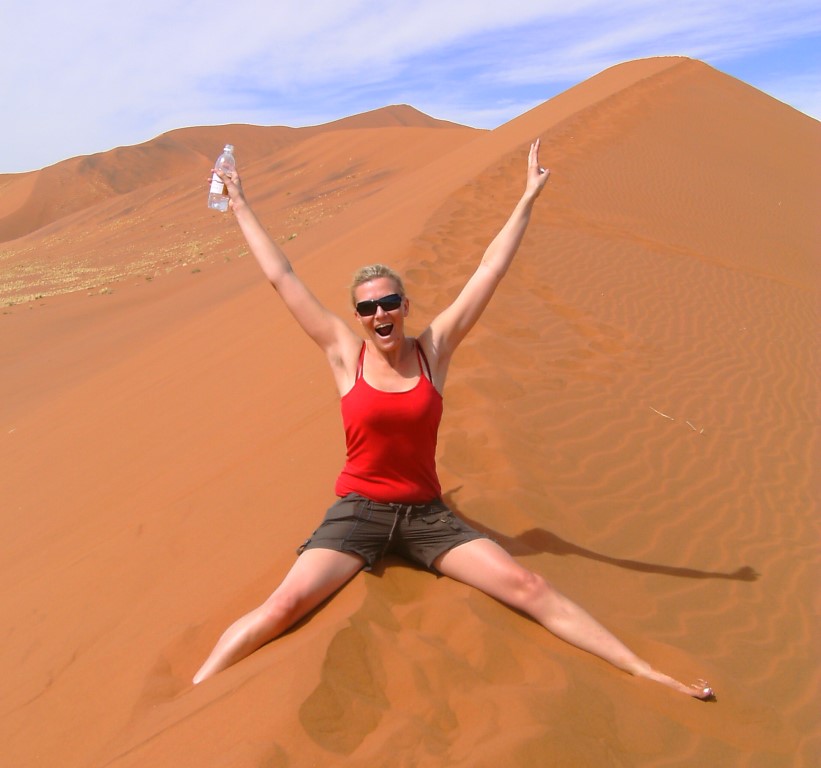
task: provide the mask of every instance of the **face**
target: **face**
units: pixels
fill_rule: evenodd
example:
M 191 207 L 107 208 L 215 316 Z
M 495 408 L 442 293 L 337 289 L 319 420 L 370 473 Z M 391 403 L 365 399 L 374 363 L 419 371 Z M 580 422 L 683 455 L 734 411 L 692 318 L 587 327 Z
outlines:
M 401 342 L 404 338 L 404 318 L 408 315 L 409 303 L 407 298 L 403 298 L 401 305 L 395 310 L 386 310 L 378 306 L 374 315 L 364 316 L 356 312 L 356 316 L 372 340 L 381 347 L 388 347 Z M 399 289 L 395 281 L 387 277 L 381 277 L 357 286 L 354 292 L 356 302 L 379 299 L 389 295 L 399 293 Z

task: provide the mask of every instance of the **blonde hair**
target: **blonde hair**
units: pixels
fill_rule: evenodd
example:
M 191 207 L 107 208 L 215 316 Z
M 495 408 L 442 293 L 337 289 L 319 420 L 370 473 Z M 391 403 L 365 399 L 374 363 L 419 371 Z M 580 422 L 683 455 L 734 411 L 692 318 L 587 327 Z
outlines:
M 355 293 L 357 287 L 363 284 L 379 278 L 389 278 L 396 284 L 399 294 L 404 297 L 405 291 L 402 279 L 398 273 L 392 269 L 382 264 L 374 264 L 362 267 L 355 272 L 353 276 L 350 288 L 350 293 L 352 302 L 355 306 L 356 302 Z

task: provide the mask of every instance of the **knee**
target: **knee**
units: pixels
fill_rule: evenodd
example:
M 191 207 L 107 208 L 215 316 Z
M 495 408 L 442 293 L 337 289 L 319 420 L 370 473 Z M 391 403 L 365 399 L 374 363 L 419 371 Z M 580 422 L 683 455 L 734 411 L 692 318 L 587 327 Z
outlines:
M 537 603 L 541 603 L 552 596 L 555 591 L 549 583 L 542 576 L 527 569 L 519 567 L 511 576 L 511 591 L 512 601 L 517 607 L 526 610 Z
M 282 622 L 287 623 L 300 615 L 302 607 L 302 598 L 294 592 L 283 590 L 278 590 L 269 597 L 257 610 L 260 620 L 266 624 L 278 624 Z

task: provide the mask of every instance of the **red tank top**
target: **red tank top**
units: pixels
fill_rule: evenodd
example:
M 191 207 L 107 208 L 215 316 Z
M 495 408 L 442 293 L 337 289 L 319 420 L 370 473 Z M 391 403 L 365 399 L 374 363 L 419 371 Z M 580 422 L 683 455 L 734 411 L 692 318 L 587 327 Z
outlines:
M 336 482 L 335 491 L 339 497 L 353 492 L 375 501 L 386 503 L 425 503 L 441 497 L 441 489 L 434 464 L 437 436 L 443 409 L 442 397 L 432 384 L 427 360 L 419 344 L 415 342 L 420 368 L 420 379 L 413 389 L 403 392 L 387 392 L 375 389 L 365 381 L 362 372 L 366 346 L 363 342 L 354 386 L 341 399 L 342 419 L 346 437 L 347 461 Z

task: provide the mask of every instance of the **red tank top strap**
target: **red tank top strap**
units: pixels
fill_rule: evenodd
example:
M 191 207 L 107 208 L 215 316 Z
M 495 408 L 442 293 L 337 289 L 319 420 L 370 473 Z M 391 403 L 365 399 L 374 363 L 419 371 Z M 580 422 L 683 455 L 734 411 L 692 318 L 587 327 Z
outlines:
M 423 373 L 427 373 L 428 380 L 432 382 L 432 377 L 427 357 L 418 340 L 415 340 L 415 344 L 420 365 L 420 371 Z
M 366 343 L 367 342 L 363 341 L 359 357 L 356 373 L 356 380 L 360 379 L 363 374 L 363 366 L 364 358 L 366 347 Z
M 420 343 L 415 339 L 414 341 L 421 372 L 427 376 L 428 380 L 432 382 L 432 376 L 429 363 L 426 355 Z M 366 348 L 366 342 L 363 341 L 359 357 L 356 373 L 356 380 L 362 378 L 363 373 L 364 359 Z

